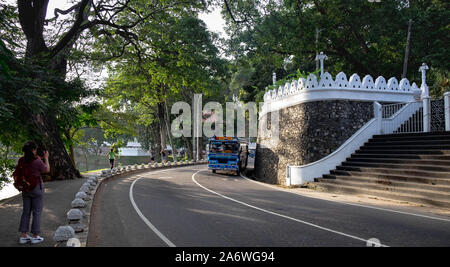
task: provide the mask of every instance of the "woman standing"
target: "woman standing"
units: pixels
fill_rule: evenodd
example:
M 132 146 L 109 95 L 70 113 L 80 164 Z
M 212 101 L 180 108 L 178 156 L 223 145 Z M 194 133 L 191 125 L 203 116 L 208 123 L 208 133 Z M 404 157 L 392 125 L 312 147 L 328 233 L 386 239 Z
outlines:
M 113 169 L 114 167 L 116 153 L 114 152 L 114 148 L 111 148 L 110 152 L 108 154 L 110 165 L 110 169 Z
M 27 192 L 22 192 L 23 206 L 23 212 L 21 218 L 19 229 L 21 236 L 19 239 L 19 243 L 24 244 L 30 242 L 33 244 L 41 243 L 45 240 L 39 236 L 40 230 L 40 222 L 43 205 L 43 201 L 44 187 L 41 175 L 43 173 L 50 172 L 50 167 L 48 159 L 49 154 L 47 150 L 44 153 L 42 159 L 37 156 L 37 145 L 31 141 L 26 143 L 22 149 L 24 156 L 19 159 L 19 165 L 26 164 L 33 176 L 39 178 L 39 181 L 36 186 Z M 30 230 L 29 226 L 32 213 L 33 219 L 31 229 L 32 236 L 30 236 L 26 233 Z

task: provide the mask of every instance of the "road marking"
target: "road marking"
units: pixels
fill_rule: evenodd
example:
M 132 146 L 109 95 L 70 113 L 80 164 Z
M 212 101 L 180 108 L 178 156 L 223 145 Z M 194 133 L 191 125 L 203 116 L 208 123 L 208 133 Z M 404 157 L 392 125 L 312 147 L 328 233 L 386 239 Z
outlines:
M 395 210 L 384 208 L 370 206 L 345 202 L 336 201 L 327 199 L 323 199 L 318 197 L 309 196 L 294 192 L 287 191 L 286 189 L 282 189 L 275 186 L 273 186 L 266 184 L 250 179 L 246 177 L 241 174 L 240 176 L 245 179 L 254 183 L 267 187 L 281 191 L 298 195 L 309 198 L 338 203 L 346 205 L 354 206 L 372 209 L 384 211 L 406 215 L 421 217 L 429 219 L 438 220 L 448 222 L 450 222 L 450 219 L 448 219 L 436 217 L 425 215 L 406 212 Z
M 324 227 L 308 222 L 291 217 L 267 210 L 254 206 L 238 200 L 225 196 L 219 193 L 207 188 L 199 183 L 195 180 L 195 175 L 200 172 L 205 170 L 199 170 L 192 175 L 192 179 L 194 183 L 195 183 L 200 187 L 209 192 L 217 195 L 221 197 L 237 203 L 257 210 L 273 215 L 277 216 L 297 222 L 311 226 L 316 228 L 330 232 L 364 242 L 366 244 L 369 240 L 341 232 Z M 388 247 L 388 246 L 381 244 L 379 245 L 383 247 Z
M 176 247 L 174 243 L 173 243 L 163 234 L 145 217 L 138 207 L 134 200 L 133 193 L 133 189 L 136 182 L 141 179 L 146 177 L 140 175 L 136 175 L 137 179 L 135 179 L 130 187 L 129 193 L 129 197 L 132 204 L 132 205 L 139 216 L 150 229 L 162 240 L 170 247 Z M 164 170 L 156 171 L 150 173 L 152 174 L 169 171 L 174 170 L 172 169 L 166 169 Z M 188 167 L 184 167 L 182 168 L 176 168 L 179 169 L 183 169 Z

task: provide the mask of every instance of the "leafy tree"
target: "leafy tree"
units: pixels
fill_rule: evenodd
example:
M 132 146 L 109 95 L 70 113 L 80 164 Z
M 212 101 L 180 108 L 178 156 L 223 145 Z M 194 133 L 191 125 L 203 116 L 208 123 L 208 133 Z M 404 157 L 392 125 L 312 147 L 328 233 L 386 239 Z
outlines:
M 340 72 L 365 74 L 401 77 L 408 25 L 408 20 L 413 19 L 411 46 L 407 76 L 411 80 L 420 79 L 418 68 L 424 61 L 438 72 L 448 71 L 449 64 L 446 58 L 450 51 L 448 46 L 450 14 L 448 1 L 432 0 L 415 1 L 391 0 L 376 2 L 353 0 L 304 0 L 269 1 L 243 0 L 225 1 L 226 7 L 223 12 L 228 22 L 228 30 L 232 36 L 228 43 L 230 55 L 235 57 L 237 66 L 249 66 L 254 70 L 253 81 L 242 87 L 248 97 L 253 98 L 271 84 L 272 71 L 282 78 L 298 69 L 307 72 L 315 71 L 315 53 L 322 51 L 328 55 L 329 59 L 326 63 L 326 70 L 334 74 Z M 292 63 L 286 66 L 286 59 L 291 59 Z
M 217 77 L 225 73 L 225 61 L 218 57 L 218 50 L 214 45 L 214 40 L 216 36 L 207 31 L 204 23 L 193 14 L 188 12 L 180 16 L 166 15 L 163 21 L 145 24 L 135 29 L 137 35 L 143 37 L 132 50 L 125 51 L 121 59 L 112 70 L 113 75 L 108 79 L 105 89 L 106 99 L 105 103 L 112 108 L 124 110 L 138 114 L 137 124 L 141 127 L 143 135 L 149 137 L 157 143 L 157 152 L 166 147 L 166 138 L 169 137 L 173 147 L 174 142 L 170 137 L 170 117 L 167 107 L 177 101 L 191 102 L 194 93 L 204 93 L 207 97 L 218 96 L 222 85 Z M 191 146 L 190 141 L 185 139 L 187 147 Z
M 89 94 L 77 80 L 66 80 L 69 60 L 76 58 L 80 59 L 83 51 L 76 50 L 79 43 L 85 50 L 93 50 L 93 40 L 102 36 L 109 36 L 122 42 L 122 51 L 136 44 L 137 37 L 132 30 L 142 24 L 163 19 L 160 14 L 166 12 L 175 13 L 195 8 L 204 4 L 202 1 L 187 1 L 183 2 L 169 0 L 147 1 L 143 0 L 127 1 L 99 0 L 82 0 L 74 1 L 74 5 L 66 10 L 55 9 L 54 17 L 47 20 L 46 17 L 49 0 L 17 0 L 17 6 L 3 9 L 6 5 L 2 4 L 0 15 L 0 23 L 11 27 L 7 28 L 1 27 L 0 38 L 6 41 L 13 53 L 6 52 L 2 42 L 0 62 L 2 72 L 1 81 L 2 92 L 0 103 L 4 104 L 0 109 L 2 117 L 1 124 L 10 130 L 4 136 L 36 139 L 50 150 L 51 177 L 60 179 L 78 177 L 79 173 L 75 168 L 65 148 L 65 144 L 61 134 L 60 125 L 66 125 L 61 120 L 70 106 Z M 101 58 L 105 61 L 113 57 L 120 57 L 121 53 Z M 113 43 L 103 43 L 110 48 Z M 60 109 L 62 104 L 66 107 Z

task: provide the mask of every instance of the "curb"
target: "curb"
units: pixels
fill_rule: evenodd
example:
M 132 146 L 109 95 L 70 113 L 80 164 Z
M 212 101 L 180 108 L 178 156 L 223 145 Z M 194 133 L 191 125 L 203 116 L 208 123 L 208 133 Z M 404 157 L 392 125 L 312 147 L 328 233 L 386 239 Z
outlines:
M 127 176 L 131 174 L 136 174 L 149 171 L 155 169 L 160 169 L 204 164 L 208 162 L 207 160 L 201 160 L 196 162 L 192 161 L 159 163 L 150 164 L 130 165 L 122 167 L 117 167 L 110 170 L 103 170 L 100 175 L 90 175 L 86 182 L 84 183 L 76 194 L 74 199 L 71 203 L 70 208 L 67 213 L 67 225 L 60 226 L 55 230 L 54 237 L 54 241 L 56 241 L 56 247 L 86 247 L 88 234 L 89 230 L 91 210 L 94 198 L 98 189 L 103 182 L 118 177 Z

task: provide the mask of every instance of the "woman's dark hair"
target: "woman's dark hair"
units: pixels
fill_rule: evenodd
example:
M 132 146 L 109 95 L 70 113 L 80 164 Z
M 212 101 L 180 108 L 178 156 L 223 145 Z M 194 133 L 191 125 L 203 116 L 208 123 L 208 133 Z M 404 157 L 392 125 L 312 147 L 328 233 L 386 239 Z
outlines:
M 25 144 L 22 149 L 22 152 L 24 152 L 24 159 L 25 163 L 29 163 L 33 161 L 36 158 L 33 152 L 34 149 L 37 149 L 37 147 L 36 143 L 30 141 L 26 143 Z

